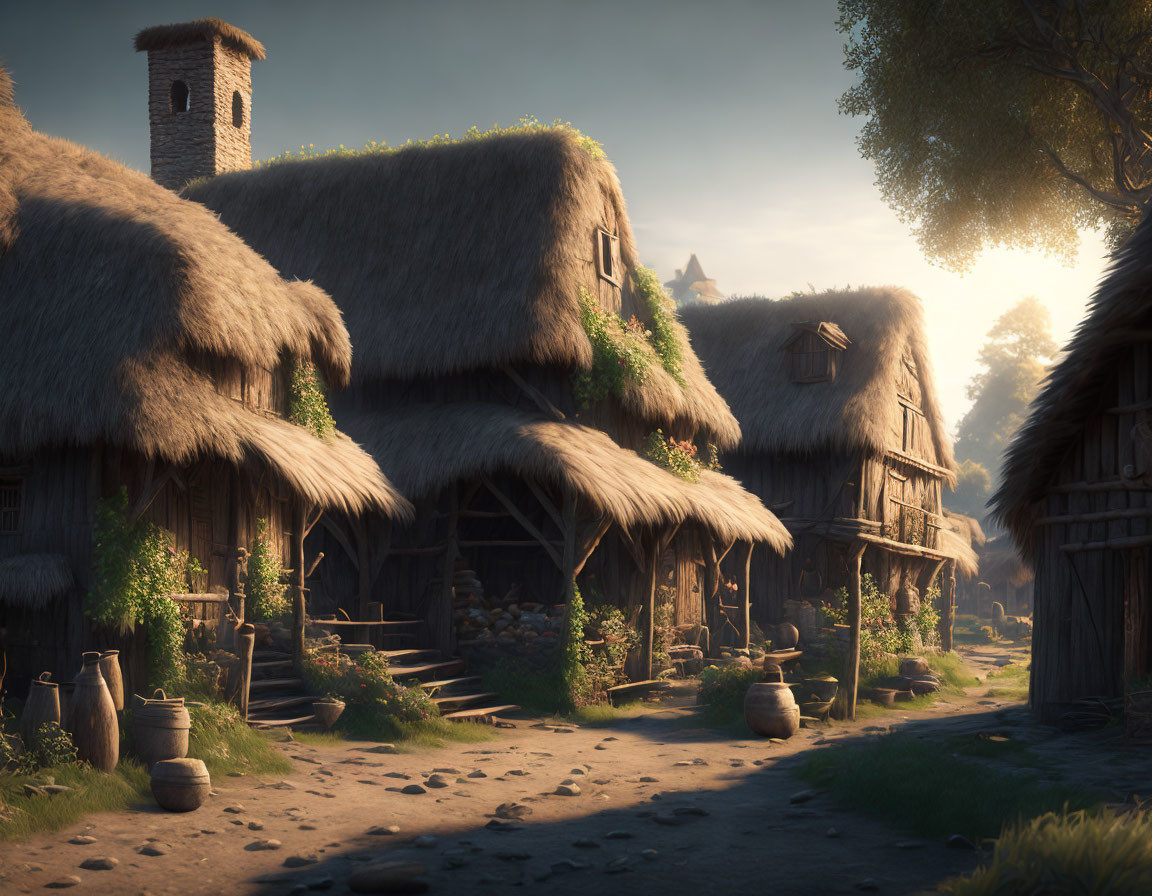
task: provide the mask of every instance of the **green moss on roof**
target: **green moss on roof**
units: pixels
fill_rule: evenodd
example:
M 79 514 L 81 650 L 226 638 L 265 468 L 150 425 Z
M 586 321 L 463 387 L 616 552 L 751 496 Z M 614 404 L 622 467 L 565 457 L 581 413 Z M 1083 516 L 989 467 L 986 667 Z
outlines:
M 351 157 L 381 153 L 390 153 L 413 147 L 434 147 L 457 143 L 477 141 L 501 136 L 540 133 L 557 133 L 570 135 L 580 147 L 596 160 L 606 158 L 602 144 L 583 133 L 569 122 L 558 119 L 547 125 L 534 117 L 524 117 L 515 125 L 502 127 L 496 124 L 484 131 L 473 125 L 463 136 L 456 137 L 446 134 L 419 140 L 410 140 L 398 146 L 389 146 L 383 141 L 371 141 L 359 149 L 350 149 L 341 144 L 336 148 L 316 149 L 314 144 L 302 145 L 299 151 L 290 150 L 266 160 L 256 162 L 255 167 L 261 167 L 324 157 Z

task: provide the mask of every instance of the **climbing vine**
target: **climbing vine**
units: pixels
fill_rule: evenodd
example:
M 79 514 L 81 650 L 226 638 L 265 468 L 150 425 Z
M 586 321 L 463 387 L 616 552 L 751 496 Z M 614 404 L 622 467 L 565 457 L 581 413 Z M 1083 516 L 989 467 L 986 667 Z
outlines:
M 655 272 L 642 266 L 637 266 L 633 272 L 633 280 L 637 293 L 652 321 L 649 340 L 664 369 L 671 375 L 682 388 L 686 388 L 687 383 L 683 374 L 683 349 L 680 337 L 675 326 L 676 319 L 673 301 L 664 288 Z
M 290 606 L 286 597 L 287 586 L 281 583 L 282 568 L 278 557 L 271 545 L 267 533 L 267 520 L 261 518 L 256 521 L 256 537 L 250 549 L 245 586 L 246 606 L 253 618 L 263 620 L 276 619 L 287 615 Z
M 294 369 L 290 386 L 289 407 L 289 420 L 293 423 L 308 429 L 320 439 L 329 439 L 335 431 L 335 425 L 329 409 L 319 375 L 311 363 L 301 362 Z
M 578 406 L 585 408 L 609 395 L 622 397 L 627 386 L 642 384 L 645 379 L 650 365 L 647 330 L 634 318 L 626 323 L 621 317 L 602 308 L 596 298 L 582 288 L 579 295 L 581 322 L 592 346 L 593 360 L 591 369 L 577 372 L 573 381 L 573 393 Z
M 87 597 L 85 612 L 94 622 L 126 631 L 142 625 L 147 635 L 149 681 L 153 686 L 168 687 L 178 680 L 184 671 L 183 647 L 184 627 L 179 606 L 169 595 L 187 591 L 190 577 L 205 575 L 203 567 L 185 551 L 174 551 L 170 533 L 147 521 L 130 522 L 128 514 L 126 489 L 122 487 L 117 494 L 99 503 L 93 533 L 93 585 Z

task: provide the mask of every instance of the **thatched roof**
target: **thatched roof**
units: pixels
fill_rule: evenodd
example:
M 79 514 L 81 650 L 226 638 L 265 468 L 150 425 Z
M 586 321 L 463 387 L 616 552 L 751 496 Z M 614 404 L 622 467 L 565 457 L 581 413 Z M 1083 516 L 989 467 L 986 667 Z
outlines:
M 183 23 L 155 26 L 144 29 L 137 33 L 134 43 L 136 51 L 148 51 L 164 49 L 200 42 L 210 42 L 217 37 L 227 46 L 257 60 L 265 60 L 265 47 L 246 32 L 217 18 L 203 18 Z
M 938 549 L 956 561 L 956 570 L 963 578 L 973 578 L 979 570 L 979 558 L 977 552 L 972 546 L 966 535 L 951 529 L 940 529 Z
M 824 449 L 888 451 L 901 449 L 902 409 L 895 386 L 906 345 L 918 370 L 923 390 L 923 409 L 930 426 L 939 465 L 953 471 L 956 466 L 935 390 L 920 300 L 911 293 L 896 287 L 876 287 L 843 292 L 829 292 L 777 300 L 742 298 L 711 306 L 686 306 L 680 313 L 707 373 L 740 422 L 742 453 L 807 453 Z M 793 325 L 815 321 L 835 324 L 851 342 L 839 359 L 837 376 L 830 382 L 792 383 L 785 344 L 793 335 Z
M 509 473 L 556 487 L 573 489 L 586 502 L 624 528 L 691 521 L 702 524 L 722 539 L 762 541 L 780 553 L 792 544 L 790 536 L 773 514 L 732 479 L 717 472 L 703 472 L 697 484 L 678 478 L 612 441 L 603 431 L 573 423 L 553 421 L 502 405 L 484 404 L 433 405 L 429 403 L 380 414 L 364 413 L 347 417 L 345 427 L 366 446 L 406 496 L 414 499 L 433 493 L 457 480 Z
M 1022 559 L 1009 534 L 1000 536 L 987 542 L 980 554 L 979 579 L 995 587 L 1007 582 L 1016 588 L 1034 580 L 1034 571 L 1031 565 Z
M 105 443 L 124 446 L 180 465 L 204 455 L 271 468 L 298 493 L 325 507 L 353 511 L 375 508 L 404 515 L 411 510 L 364 452 L 343 435 L 326 442 L 281 419 L 265 416 L 217 392 L 209 375 L 190 362 L 195 354 L 236 359 L 247 366 L 275 369 L 283 356 L 315 362 L 333 386 L 348 382 L 352 349 L 339 312 L 324 292 L 312 284 L 286 281 L 203 207 L 177 197 L 145 176 L 72 143 L 33 132 L 12 104 L 0 102 L 0 383 L 0 454 L 27 455 L 47 445 Z M 0 97 L 7 91 L 7 77 L 0 74 Z
M 593 268 L 594 235 L 608 207 L 619 226 L 621 257 L 628 271 L 637 266 L 637 254 L 619 181 L 611 163 L 587 151 L 570 131 L 547 128 L 383 151 L 333 155 L 267 165 L 190 184 L 185 194 L 209 207 L 285 275 L 312 280 L 330 292 L 343 312 L 357 350 L 352 382 L 433 377 L 517 363 L 588 368 L 593 351 L 580 321 L 579 290 L 598 291 Z M 656 362 L 643 385 L 626 393 L 624 405 L 658 427 L 684 421 L 728 445 L 738 439 L 739 427 L 685 343 L 684 389 Z
M 53 598 L 68 593 L 74 586 L 73 574 L 67 556 L 53 554 L 35 554 L 10 557 L 0 560 L 0 603 L 36 609 L 42 608 Z
M 984 546 L 987 539 L 980 522 L 976 519 L 944 508 L 943 513 L 950 528 L 973 546 Z
M 1152 326 L 1152 217 L 1146 216 L 1130 239 L 1114 255 L 1108 271 L 1089 302 L 1087 313 L 1032 403 L 1028 419 L 1018 431 L 1006 453 L 999 488 L 989 503 L 995 515 L 1010 531 L 1025 558 L 1033 556 L 1033 523 L 1039 512 L 1037 504 L 1055 480 L 1070 449 L 1075 445 L 1088 419 L 1116 403 L 1115 373 L 1134 343 L 1147 340 L 1147 332 Z

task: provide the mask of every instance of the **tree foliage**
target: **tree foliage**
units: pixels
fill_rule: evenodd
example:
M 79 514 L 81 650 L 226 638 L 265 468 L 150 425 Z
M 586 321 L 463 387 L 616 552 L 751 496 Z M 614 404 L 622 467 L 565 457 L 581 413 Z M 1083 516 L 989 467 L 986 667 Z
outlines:
M 867 118 L 857 141 L 863 156 L 874 163 L 883 197 L 913 229 L 926 255 L 953 268 L 964 268 L 986 244 L 1044 248 L 1068 260 L 1075 254 L 1078 228 L 1104 228 L 1114 245 L 1130 233 L 1152 193 L 1152 0 L 839 0 L 838 28 L 846 35 L 845 64 L 859 79 L 840 99 L 841 112 Z
M 1004 450 L 1024 420 L 1030 403 L 1057 348 L 1050 332 L 1049 311 L 1033 296 L 1020 301 L 999 318 L 989 332 L 987 340 L 979 355 L 979 363 L 983 369 L 972 378 L 966 391 L 973 404 L 958 426 L 956 452 L 959 458 L 969 459 L 982 466 L 995 478 L 998 474 Z

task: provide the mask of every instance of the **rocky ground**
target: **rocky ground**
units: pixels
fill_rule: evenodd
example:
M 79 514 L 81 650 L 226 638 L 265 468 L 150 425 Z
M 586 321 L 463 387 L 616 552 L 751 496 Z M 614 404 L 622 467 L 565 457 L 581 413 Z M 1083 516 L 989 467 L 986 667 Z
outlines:
M 825 795 L 808 793 L 791 771 L 808 751 L 906 726 L 940 734 L 1015 725 L 1059 768 L 1122 793 L 1146 778 L 1147 763 L 1098 735 L 1053 740 L 1051 731 L 1030 728 L 1018 704 L 982 697 L 983 685 L 962 698 L 946 697 L 931 708 L 802 732 L 781 744 L 750 737 L 727 738 L 695 726 L 686 690 L 646 715 L 597 728 L 523 720 L 491 742 L 398 754 L 371 744 L 282 744 L 298 771 L 282 781 L 232 777 L 214 782 L 215 794 L 202 809 L 184 816 L 148 809 L 91 817 L 71 829 L 0 847 L 0 891 L 16 893 L 63 885 L 78 893 L 226 894 L 348 893 L 353 886 L 404 886 L 418 867 L 380 870 L 380 862 L 419 864 L 432 894 L 491 893 L 518 886 L 553 893 L 705 894 L 761 891 L 776 894 L 924 891 L 950 875 L 973 869 L 981 854 L 913 836 L 837 809 Z M 971 662 L 986 672 L 1014 651 L 990 648 L 968 651 Z

